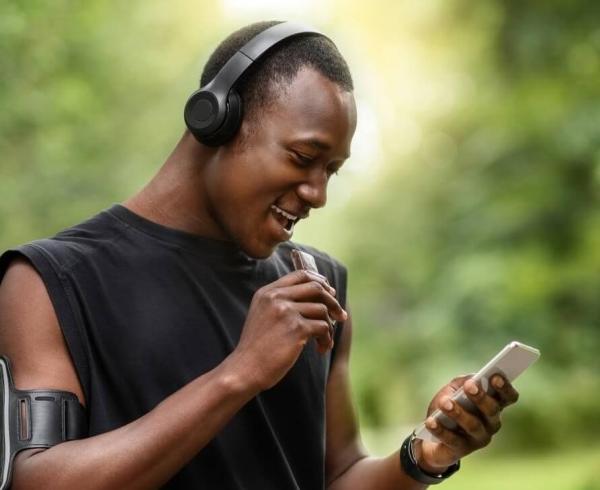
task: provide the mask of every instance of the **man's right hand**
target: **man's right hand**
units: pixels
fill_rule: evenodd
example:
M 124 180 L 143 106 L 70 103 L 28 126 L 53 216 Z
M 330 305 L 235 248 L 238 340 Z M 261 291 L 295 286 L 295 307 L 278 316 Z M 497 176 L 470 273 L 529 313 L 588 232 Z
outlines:
M 309 271 L 299 270 L 288 274 L 261 288 L 254 294 L 238 345 L 230 357 L 241 363 L 251 382 L 259 391 L 266 390 L 277 384 L 295 363 L 305 345 L 312 336 L 316 339 L 319 352 L 323 354 L 333 347 L 333 341 L 329 318 L 339 321 L 345 321 L 348 315 L 335 298 L 335 291 L 323 276 Z

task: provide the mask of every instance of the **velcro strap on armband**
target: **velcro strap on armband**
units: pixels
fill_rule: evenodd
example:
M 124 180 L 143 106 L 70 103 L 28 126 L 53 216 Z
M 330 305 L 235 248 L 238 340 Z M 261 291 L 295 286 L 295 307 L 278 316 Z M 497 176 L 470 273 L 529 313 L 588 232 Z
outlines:
M 13 383 L 9 358 L 0 355 L 0 388 L 2 392 L 2 402 L 0 407 L 2 418 L 2 437 L 0 453 L 0 490 L 8 488 L 12 474 L 12 464 L 17 453 L 25 449 L 36 448 L 48 448 L 66 441 L 87 437 L 87 418 L 85 410 L 73 393 L 57 390 L 16 390 Z

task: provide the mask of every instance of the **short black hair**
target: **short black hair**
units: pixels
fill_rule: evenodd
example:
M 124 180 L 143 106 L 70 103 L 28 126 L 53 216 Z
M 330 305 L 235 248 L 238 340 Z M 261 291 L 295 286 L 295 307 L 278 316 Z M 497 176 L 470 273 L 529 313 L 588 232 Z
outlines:
M 266 53 L 245 72 L 235 85 L 236 89 L 242 97 L 245 117 L 252 117 L 261 109 L 267 108 L 274 99 L 274 85 L 292 82 L 301 67 L 309 66 L 348 92 L 354 89 L 351 73 L 346 62 L 333 42 L 324 36 L 307 34 L 292 37 L 277 44 Z M 234 32 L 221 42 L 208 59 L 201 76 L 200 87 L 208 84 L 229 59 L 247 42 L 261 32 L 281 22 L 277 21 L 264 21 L 248 25 Z

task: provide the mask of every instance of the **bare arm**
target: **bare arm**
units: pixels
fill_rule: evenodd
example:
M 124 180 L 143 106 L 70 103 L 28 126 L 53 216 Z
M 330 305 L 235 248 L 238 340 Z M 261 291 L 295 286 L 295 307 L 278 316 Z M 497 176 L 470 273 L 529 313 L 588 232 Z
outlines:
M 327 423 L 326 468 L 328 490 L 351 490 L 359 488 L 366 490 L 419 490 L 428 487 L 406 475 L 400 463 L 399 450 L 384 458 L 368 457 L 361 445 L 359 431 L 350 395 L 348 367 L 352 333 L 352 322 L 350 314 L 344 326 L 337 353 L 333 363 L 327 387 Z M 428 409 L 429 414 L 449 400 L 453 392 L 465 383 L 467 395 L 479 410 L 478 416 L 468 413 L 455 404 L 449 409 L 443 408 L 444 412 L 458 423 L 459 431 L 450 431 L 440 426 L 434 427 L 430 418 L 427 422 L 428 427 L 442 442 L 436 443 L 418 441 L 414 447 L 418 465 L 424 470 L 433 474 L 441 474 L 453 463 L 464 456 L 489 444 L 491 438 L 500 428 L 500 413 L 503 408 L 515 402 L 519 396 L 510 383 L 506 382 L 501 386 L 497 384 L 499 376 L 492 379 L 497 392 L 496 399 L 488 395 L 478 385 L 475 391 L 475 383 L 467 377 L 455 378 L 435 395 Z
M 46 450 L 32 450 L 21 454 L 15 461 L 12 490 L 81 488 L 83 481 L 86 489 L 157 489 L 167 481 L 211 440 L 244 404 L 259 392 L 277 383 L 294 363 L 309 338 L 314 336 L 325 350 L 331 341 L 321 302 L 329 305 L 329 314 L 340 319 L 343 311 L 332 296 L 309 275 L 297 273 L 283 277 L 255 294 L 238 347 L 218 367 L 193 381 L 166 399 L 146 415 L 121 428 L 85 439 L 63 443 Z M 85 404 L 82 390 L 59 327 L 57 319 L 43 282 L 31 265 L 26 260 L 15 260 L 10 266 L 0 287 L 0 352 L 7 354 L 13 361 L 15 386 L 20 389 L 51 388 L 75 392 Z M 271 349 L 265 359 L 265 342 L 274 340 L 278 349 Z M 301 308 L 311 310 L 299 314 Z M 306 302 L 313 297 L 317 303 Z
M 241 383 L 238 374 L 240 367 L 233 362 L 226 362 L 191 383 L 165 400 L 145 416 L 119 429 L 86 439 L 60 444 L 47 450 L 32 450 L 21 453 L 16 460 L 12 488 L 18 490 L 46 488 L 61 489 L 81 488 L 82 481 L 88 489 L 115 488 L 141 489 L 159 487 L 198 452 L 256 392 Z M 27 261 L 21 259 L 11 263 L 0 288 L 0 350 L 11 358 L 14 369 L 15 386 L 20 389 L 49 388 L 71 391 L 84 403 L 83 393 L 59 327 L 56 316 L 44 285 L 37 273 Z
M 349 316 L 345 323 L 327 385 L 327 402 L 326 467 L 327 489 L 332 490 L 372 489 L 383 490 L 418 490 L 426 488 L 426 485 L 419 484 L 404 474 L 400 465 L 399 453 L 397 452 L 386 458 L 369 457 L 361 444 L 358 425 L 350 393 L 349 374 L 349 362 L 352 334 L 352 316 L 348 308 Z

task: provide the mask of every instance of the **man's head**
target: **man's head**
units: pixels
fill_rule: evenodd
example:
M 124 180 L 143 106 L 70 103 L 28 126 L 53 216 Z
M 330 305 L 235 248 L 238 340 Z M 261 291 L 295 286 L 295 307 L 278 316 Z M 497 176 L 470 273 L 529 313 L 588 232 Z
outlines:
M 281 96 L 286 86 L 303 66 L 309 66 L 348 91 L 353 91 L 353 82 L 348 66 L 332 41 L 323 36 L 313 33 L 301 33 L 278 42 L 250 66 L 235 84 L 235 89 L 242 97 L 245 120 L 255 120 L 261 109 L 268 108 L 276 97 Z M 200 82 L 201 87 L 206 86 L 232 57 L 238 51 L 259 34 L 278 24 L 288 24 L 275 21 L 268 21 L 251 24 L 231 34 L 215 49 L 204 67 Z
M 332 42 L 322 36 L 307 35 L 288 39 L 275 46 L 250 68 L 236 86 L 244 105 L 244 117 L 239 131 L 232 141 L 216 149 L 214 156 L 203 165 L 203 204 L 214 227 L 214 236 L 235 242 L 251 257 L 268 257 L 280 242 L 290 239 L 295 221 L 307 215 L 310 208 L 325 206 L 327 181 L 349 155 L 356 119 L 352 80 L 347 65 Z M 233 54 L 254 36 L 276 22 L 264 22 L 246 27 L 228 37 L 213 53 L 204 69 L 201 85 L 208 83 Z

